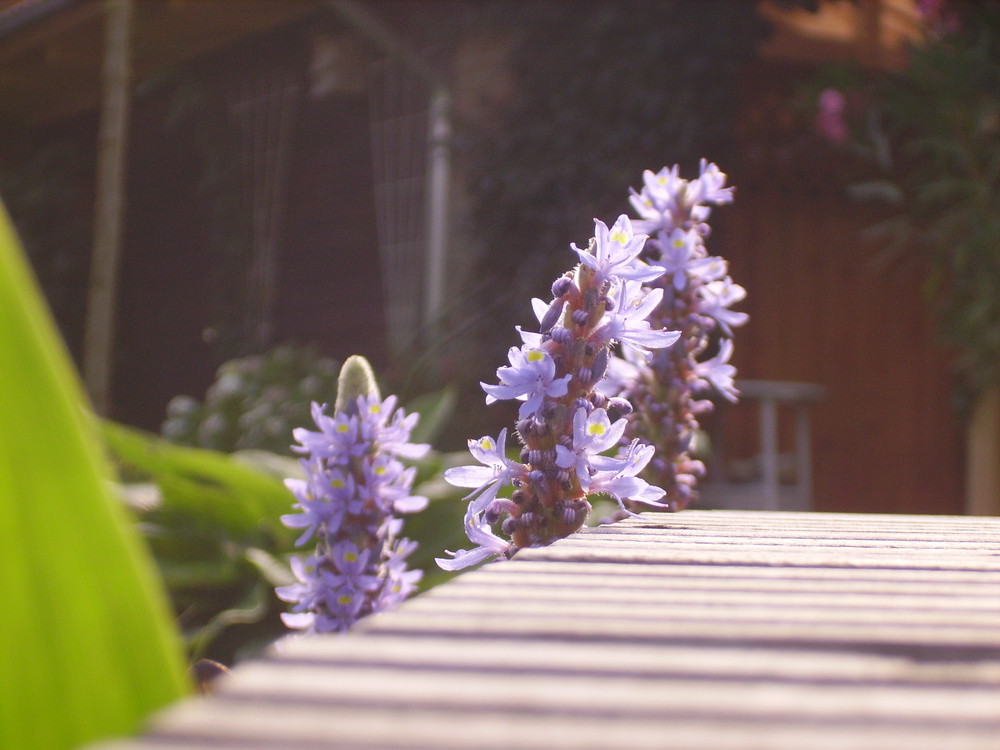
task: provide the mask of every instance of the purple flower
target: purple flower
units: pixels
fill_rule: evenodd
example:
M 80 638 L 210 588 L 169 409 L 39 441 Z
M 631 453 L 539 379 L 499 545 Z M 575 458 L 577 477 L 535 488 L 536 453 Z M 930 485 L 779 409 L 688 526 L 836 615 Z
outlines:
M 558 444 L 555 449 L 557 453 L 555 464 L 565 469 L 574 469 L 582 489 L 586 492 L 590 485 L 590 467 L 591 457 L 608 450 L 617 445 L 623 434 L 627 424 L 627 419 L 620 419 L 612 425 L 605 409 L 595 409 L 589 414 L 582 408 L 574 412 L 572 449 Z
M 511 366 L 497 369 L 497 376 L 500 381 L 500 385 L 480 384 L 487 394 L 485 403 L 489 404 L 498 400 L 515 399 L 524 401 L 519 410 L 519 416 L 526 417 L 537 410 L 546 396 L 557 397 L 566 394 L 571 375 L 567 374 L 559 378 L 555 378 L 555 364 L 550 355 L 541 349 L 522 346 L 521 348 L 511 347 L 508 356 Z
M 721 172 L 715 163 L 709 163 L 704 159 L 700 160 L 700 173 L 699 178 L 688 186 L 686 201 L 689 205 L 694 206 L 701 204 L 713 204 L 718 205 L 732 203 L 734 187 L 725 187 L 727 175 Z
M 595 238 L 588 250 L 582 250 L 574 244 L 572 248 L 583 264 L 595 270 L 599 282 L 614 277 L 639 281 L 647 281 L 657 278 L 663 270 L 648 265 L 637 258 L 645 245 L 646 236 L 634 234 L 631 221 L 623 213 L 610 230 L 602 221 L 595 219 Z
M 651 235 L 660 232 L 670 234 L 676 229 L 694 228 L 700 232 L 707 232 L 707 226 L 703 224 L 710 212 L 709 204 L 719 205 L 731 202 L 733 198 L 733 187 L 723 187 L 727 176 L 714 164 L 701 159 L 699 179 L 689 182 L 679 177 L 679 167 L 675 165 L 669 169 L 665 167 L 657 173 L 647 170 L 643 173 L 644 185 L 640 193 L 631 190 L 630 201 L 640 218 L 633 222 L 637 230 Z
M 381 509 L 388 513 L 413 513 L 424 509 L 428 503 L 427 497 L 410 494 L 416 474 L 416 467 L 405 467 L 393 457 L 381 453 L 362 465 L 361 470 L 364 477 L 364 492 L 376 499 Z
M 299 513 L 280 516 L 282 523 L 289 528 L 306 530 L 295 542 L 296 546 L 303 546 L 321 527 L 333 532 L 338 529 L 347 509 L 346 500 L 354 493 L 353 480 L 350 476 L 345 478 L 338 472 L 331 475 L 326 475 L 319 471 L 309 462 L 303 461 L 307 476 L 306 480 L 287 478 L 284 483 L 298 501 L 293 507 L 300 510 Z
M 397 397 L 392 394 L 382 402 L 377 394 L 358 396 L 358 410 L 361 434 L 365 439 L 378 444 L 382 453 L 409 459 L 419 459 L 426 455 L 430 448 L 430 444 L 414 444 L 407 441 L 420 416 L 415 413 L 406 415 L 401 408 L 394 411 Z
M 406 559 L 416 548 L 418 544 L 407 539 L 398 539 L 395 544 L 388 552 L 385 559 L 386 584 L 379 602 L 378 611 L 392 608 L 407 598 L 415 589 L 423 574 L 422 570 L 408 570 L 406 566 Z
M 850 133 L 844 116 L 846 108 L 846 98 L 842 92 L 832 87 L 823 90 L 820 94 L 818 100 L 818 110 L 816 118 L 816 126 L 819 133 L 830 142 L 836 144 L 842 144 L 848 140 Z
M 678 292 L 685 290 L 690 284 L 691 279 L 711 280 L 725 276 L 726 266 L 724 259 L 706 256 L 701 234 L 695 230 L 673 229 L 669 235 L 663 232 L 659 238 L 660 258 L 652 264 L 664 268 L 664 278 L 670 279 L 673 287 Z
M 368 603 L 368 597 L 363 590 L 346 586 L 333 590 L 326 588 L 324 600 L 326 612 L 317 612 L 317 619 L 314 623 L 315 630 L 320 631 L 319 625 L 330 630 L 343 631 L 349 629 L 358 618 L 362 615 L 362 611 Z
M 665 167 L 656 173 L 646 169 L 643 173 L 644 188 L 638 193 L 631 189 L 629 200 L 640 218 L 632 221 L 638 231 L 653 234 L 661 231 L 670 233 L 675 227 L 674 218 L 680 211 L 677 201 L 678 196 L 682 194 L 685 183 L 678 175 L 678 166 L 669 169 Z
M 694 370 L 696 375 L 703 381 L 713 387 L 728 400 L 735 403 L 738 399 L 739 392 L 734 383 L 736 368 L 728 363 L 733 351 L 733 344 L 731 339 L 724 339 L 720 342 L 719 351 L 715 357 L 695 364 Z
M 304 609 L 310 608 L 317 597 L 321 595 L 318 584 L 320 573 L 315 555 L 303 560 L 297 557 L 292 557 L 290 563 L 292 572 L 298 582 L 293 584 L 276 588 L 276 593 L 282 600 L 296 603 Z
M 359 426 L 356 418 L 345 413 L 339 413 L 333 419 L 324 413 L 327 407 L 314 402 L 311 407 L 313 419 L 320 432 L 315 432 L 302 428 L 293 429 L 293 437 L 301 444 L 293 447 L 297 452 L 310 454 L 315 458 L 326 458 L 352 451 L 358 456 L 363 445 L 357 441 Z
M 599 456 L 592 459 L 592 466 L 598 469 L 593 475 L 590 487 L 590 492 L 603 492 L 612 496 L 618 503 L 622 510 L 628 512 L 625 504 L 626 500 L 656 507 L 667 507 L 657 501 L 666 494 L 661 488 L 652 486 L 636 475 L 646 467 L 655 452 L 654 446 L 641 443 L 635 438 L 622 456 L 615 458 Z
M 700 312 L 705 315 L 716 320 L 727 336 L 732 337 L 732 327 L 743 325 L 749 317 L 746 313 L 729 310 L 729 306 L 744 299 L 746 295 L 745 289 L 728 278 L 710 282 L 699 289 L 701 303 Z
M 462 499 L 467 500 L 477 499 L 470 503 L 470 512 L 478 513 L 485 509 L 496 497 L 500 489 L 525 471 L 523 465 L 507 458 L 505 454 L 507 433 L 507 428 L 502 428 L 495 442 L 489 435 L 476 440 L 468 440 L 469 451 L 483 466 L 465 466 L 449 468 L 444 473 L 445 480 L 455 486 L 475 489 Z
M 594 472 L 608 491 L 634 490 L 640 499 L 653 499 L 654 489 L 628 473 L 631 464 L 623 458 L 611 465 L 602 464 L 600 454 L 619 443 L 627 424 L 624 418 L 612 423 L 604 406 L 609 401 L 598 391 L 609 367 L 612 346 L 642 350 L 672 346 L 680 334 L 667 330 L 654 330 L 648 319 L 665 296 L 662 289 L 646 293 L 640 283 L 658 278 L 664 271 L 639 259 L 648 238 L 634 233 L 629 218 L 623 215 L 611 228 L 595 219 L 595 234 L 586 251 L 571 245 L 580 263 L 552 283 L 552 301 L 532 300 L 532 307 L 539 324 L 538 333 L 516 328 L 523 344 L 508 351 L 509 366 L 497 369 L 498 385 L 482 383 L 488 404 L 509 398 L 523 401 L 518 411 L 517 436 L 523 446 L 517 462 L 505 457 L 506 428 L 495 443 L 490 437 L 469 442 L 470 450 L 481 465 L 456 467 L 445 472 L 447 482 L 473 490 L 464 498 L 468 503 L 464 529 L 474 547 L 436 560 L 443 569 L 456 570 L 502 556 L 510 557 L 519 548 L 546 545 L 581 528 L 591 509 L 585 493 L 592 490 Z M 499 491 L 508 484 L 514 487 L 509 497 L 499 497 Z M 627 402 L 615 403 L 619 415 L 626 413 Z
M 480 514 L 474 513 L 467 513 L 465 519 L 465 528 L 468 539 L 478 546 L 471 550 L 445 551 L 452 558 L 436 558 L 436 562 L 442 569 L 450 571 L 459 570 L 508 553 L 512 548 L 512 544 L 495 535 L 489 525 L 483 521 Z
M 368 565 L 372 550 L 368 548 L 361 550 L 353 542 L 344 540 L 334 544 L 330 552 L 331 557 L 335 564 L 336 572 L 329 572 L 326 577 L 326 583 L 338 589 L 346 586 L 365 591 L 373 591 L 381 586 L 382 582 L 378 576 L 371 574 L 372 566 Z
M 641 351 L 669 347 L 677 341 L 680 335 L 680 331 L 653 330 L 647 318 L 659 304 L 663 296 L 663 289 L 655 289 L 643 294 L 640 282 L 626 281 L 622 284 L 613 308 L 605 318 L 606 322 L 596 331 L 595 338 L 602 342 L 618 341 Z

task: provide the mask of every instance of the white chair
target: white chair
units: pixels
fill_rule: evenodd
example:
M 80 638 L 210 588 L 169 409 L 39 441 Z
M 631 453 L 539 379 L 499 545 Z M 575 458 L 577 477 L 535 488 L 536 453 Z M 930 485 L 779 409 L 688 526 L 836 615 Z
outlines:
M 739 380 L 736 384 L 740 391 L 740 401 L 736 405 L 718 404 L 708 433 L 711 439 L 711 456 L 707 459 L 708 475 L 700 484 L 700 499 L 695 507 L 712 508 L 812 511 L 811 408 L 825 397 L 825 389 L 820 385 L 796 382 L 759 380 Z M 759 454 L 750 459 L 734 460 L 727 456 L 723 438 L 723 424 L 729 412 L 755 403 L 758 410 Z M 794 412 L 794 449 L 792 453 L 781 453 L 779 442 L 779 412 L 782 406 Z

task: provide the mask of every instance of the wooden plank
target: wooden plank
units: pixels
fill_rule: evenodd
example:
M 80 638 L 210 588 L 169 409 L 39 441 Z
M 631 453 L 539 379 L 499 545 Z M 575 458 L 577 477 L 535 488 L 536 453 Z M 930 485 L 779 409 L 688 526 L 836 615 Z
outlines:
M 734 534 L 728 535 L 704 531 L 700 534 L 676 534 L 672 531 L 637 534 L 600 534 L 584 535 L 563 546 L 564 549 L 599 547 L 606 548 L 609 542 L 615 543 L 615 549 L 637 547 L 644 545 L 675 548 L 683 545 L 692 544 L 702 547 L 711 546 L 752 545 L 753 550 L 765 547 L 782 547 L 814 549 L 846 548 L 840 551 L 850 554 L 853 549 L 862 549 L 871 554 L 885 553 L 894 554 L 912 551 L 922 554 L 975 556 L 989 563 L 1000 554 L 1000 540 L 946 541 L 889 539 L 884 536 L 863 538 L 840 536 L 836 537 L 800 534 L 796 536 L 776 536 L 761 534 L 739 536 Z
M 508 637 L 490 638 L 490 648 L 457 648 L 454 639 L 426 634 L 417 639 L 382 634 L 376 638 L 288 638 L 280 644 L 273 656 L 275 663 L 301 663 L 338 668 L 342 665 L 395 665 L 401 669 L 442 667 L 504 677 L 522 672 L 567 675 L 629 675 L 654 679 L 661 677 L 703 677 L 741 681 L 765 679 L 842 684 L 879 683 L 985 685 L 994 689 L 1000 681 L 1000 662 L 920 662 L 903 657 L 877 654 L 813 652 L 804 660 L 799 653 L 778 648 L 737 651 L 728 647 L 662 645 L 654 649 L 636 642 L 604 643 L 597 650 L 586 644 L 555 648 L 548 642 L 527 641 Z
M 524 550 L 524 559 L 588 562 L 629 562 L 641 564 L 756 565 L 782 567 L 803 567 L 812 568 L 837 567 L 853 569 L 870 568 L 886 568 L 932 570 L 972 571 L 977 569 L 977 563 L 985 559 L 988 573 L 1000 573 L 1000 558 L 980 556 L 965 556 L 943 552 L 939 554 L 926 554 L 916 557 L 875 549 L 867 549 L 847 554 L 841 551 L 794 548 L 790 550 L 760 547 L 676 545 L 648 548 L 624 547 L 609 551 L 604 544 L 589 545 L 581 544 L 576 546 L 556 547 L 541 558 L 535 550 Z
M 589 602 L 606 608 L 638 605 L 675 606 L 705 606 L 807 608 L 820 610 L 839 609 L 868 611 L 879 610 L 892 612 L 898 610 L 934 612 L 948 623 L 954 622 L 956 611 L 973 618 L 986 617 L 990 626 L 1000 622 L 1000 586 L 994 599 L 983 597 L 981 591 L 967 595 L 948 594 L 943 596 L 894 594 L 886 595 L 885 591 L 837 591 L 825 586 L 821 592 L 811 586 L 803 590 L 763 588 L 715 589 L 663 587 L 618 587 L 614 578 L 593 581 L 590 590 L 566 587 L 552 578 L 548 584 L 536 583 L 530 586 L 492 581 L 461 586 L 450 585 L 433 592 L 436 600 L 480 601 L 500 604 L 516 599 L 534 602 Z
M 483 569 L 490 575 L 473 582 L 460 577 L 450 584 L 450 588 L 473 587 L 516 583 L 527 592 L 540 585 L 563 588 L 586 587 L 598 590 L 605 588 L 624 591 L 632 589 L 678 589 L 710 592 L 718 590 L 812 592 L 819 590 L 835 595 L 839 593 L 866 593 L 887 596 L 914 596 L 928 598 L 940 596 L 969 596 L 984 606 L 993 606 L 1000 594 L 1000 576 L 993 574 L 978 575 L 964 571 L 919 571 L 922 575 L 903 570 L 882 569 L 857 571 L 839 568 L 814 570 L 798 568 L 786 570 L 757 566 L 730 566 L 724 567 L 684 565 L 643 566 L 640 570 L 628 563 L 597 563 L 589 564 L 519 561 L 518 567 L 490 566 Z
M 687 512 L 676 517 L 631 519 L 607 529 L 590 529 L 545 549 L 525 550 L 511 561 L 484 566 L 409 601 L 397 610 L 369 618 L 343 637 L 291 637 L 278 643 L 266 660 L 239 666 L 212 697 L 184 703 L 161 715 L 144 738 L 110 745 L 119 750 L 231 748 L 393 748 L 450 750 L 481 748 L 656 748 L 722 750 L 750 748 L 844 750 L 879 748 L 997 750 L 1000 736 L 1000 572 L 996 567 L 998 522 L 960 519 L 897 518 L 872 524 L 870 517 L 784 516 L 779 526 L 765 522 L 782 514 Z M 686 561 L 700 544 L 711 563 Z M 944 552 L 933 546 L 935 533 L 952 542 Z M 685 535 L 669 525 L 683 519 Z M 724 550 L 735 562 L 720 561 Z
M 648 718 L 624 717 L 619 722 L 599 713 L 571 717 L 547 713 L 471 713 L 463 710 L 352 707 L 333 713 L 325 706 L 297 705 L 282 706 L 280 722 L 274 719 L 272 706 L 265 702 L 222 703 L 205 701 L 170 716 L 175 734 L 152 735 L 146 743 L 128 742 L 113 746 L 119 750 L 182 748 L 189 750 L 232 748 L 282 748 L 288 750 L 327 748 L 405 748 L 409 750 L 450 750 L 491 748 L 573 750 L 607 750 L 611 748 L 691 750 L 750 750 L 757 747 L 773 750 L 798 750 L 821 747 L 833 750 L 884 750 L 895 747 L 976 750 L 996 750 L 996 728 L 991 726 L 944 726 L 818 722 L 736 720 L 713 714 L 684 717 Z
M 415 710 L 434 710 L 446 707 L 479 714 L 495 713 L 528 714 L 543 706 L 546 712 L 574 717 L 596 714 L 640 718 L 682 718 L 710 711 L 737 720 L 763 720 L 767 715 L 777 719 L 788 716 L 789 706 L 797 705 L 797 720 L 805 722 L 850 721 L 857 723 L 918 723 L 924 725 L 990 725 L 1000 703 L 1000 687 L 985 689 L 983 685 L 935 687 L 897 684 L 874 695 L 858 690 L 857 684 L 771 681 L 748 691 L 746 682 L 707 678 L 701 679 L 658 677 L 653 691 L 649 680 L 632 676 L 580 674 L 572 676 L 534 672 L 509 672 L 517 681 L 517 689 L 502 692 L 486 689 L 482 675 L 461 669 L 399 669 L 398 665 L 338 665 L 336 681 L 327 671 L 309 665 L 260 663 L 248 665 L 228 688 L 227 700 L 317 705 L 374 707 L 393 705 Z M 599 705 L 594 705 L 593 697 L 600 695 Z
M 1000 531 L 1000 517 L 943 516 L 921 516 L 874 514 L 772 512 L 765 515 L 755 511 L 721 510 L 708 512 L 692 510 L 684 513 L 664 514 L 654 517 L 650 514 L 626 518 L 611 525 L 594 527 L 593 533 L 628 533 L 640 529 L 723 527 L 744 530 L 757 529 L 780 533 L 786 530 L 819 529 L 857 534 L 890 532 L 941 535 L 960 533 L 979 534 L 995 538 Z
M 412 636 L 425 633 L 462 639 L 503 636 L 551 641 L 589 641 L 597 647 L 604 643 L 636 640 L 638 631 L 643 634 L 642 640 L 656 646 L 666 643 L 681 644 L 729 644 L 743 648 L 783 646 L 795 650 L 852 651 L 897 654 L 926 659 L 973 659 L 996 658 L 1000 652 L 1000 637 L 995 628 L 957 625 L 947 628 L 931 623 L 907 622 L 887 622 L 876 616 L 860 621 L 830 621 L 821 617 L 776 616 L 767 612 L 732 612 L 732 616 L 746 619 L 722 621 L 705 613 L 686 615 L 679 613 L 667 620 L 627 613 L 599 615 L 569 611 L 542 617 L 536 612 L 504 612 L 501 619 L 495 613 L 460 611 L 427 611 L 410 607 L 382 624 L 382 632 Z

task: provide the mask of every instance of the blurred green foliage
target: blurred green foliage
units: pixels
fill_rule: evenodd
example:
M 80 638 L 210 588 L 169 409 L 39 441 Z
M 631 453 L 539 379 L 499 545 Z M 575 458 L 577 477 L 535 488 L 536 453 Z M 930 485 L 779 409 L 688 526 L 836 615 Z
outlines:
M 332 359 L 319 356 L 313 348 L 284 344 L 262 354 L 227 361 L 219 367 L 215 382 L 209 387 L 202 403 L 187 395 L 176 396 L 167 405 L 167 417 L 161 429 L 163 435 L 174 443 L 228 452 L 247 449 L 258 449 L 291 456 L 292 428 L 311 423 L 310 402 L 333 404 L 336 398 L 339 363 Z

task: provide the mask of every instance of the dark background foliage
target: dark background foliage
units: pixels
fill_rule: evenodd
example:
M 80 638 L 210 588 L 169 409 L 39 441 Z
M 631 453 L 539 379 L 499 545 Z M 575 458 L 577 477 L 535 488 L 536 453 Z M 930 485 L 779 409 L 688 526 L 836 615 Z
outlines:
M 477 17 L 478 23 L 508 30 L 514 41 L 509 58 L 516 93 L 489 124 L 466 132 L 460 148 L 469 172 L 474 235 L 482 245 L 473 292 L 486 288 L 504 290 L 480 304 L 481 338 L 489 360 L 501 359 L 510 337 L 496 336 L 497 323 L 527 322 L 526 301 L 531 295 L 546 296 L 549 283 L 572 263 L 570 241 L 584 247 L 593 230 L 593 217 L 610 223 L 627 208 L 628 187 L 641 185 L 641 171 L 678 163 L 689 175 L 703 156 L 724 166 L 730 157 L 738 71 L 754 54 L 755 46 L 769 30 L 750 3 L 677 1 L 669 2 L 582 3 L 571 6 L 557 2 L 491 5 Z
M 823 69 L 802 95 L 815 106 L 820 90 L 829 88 L 844 93 L 846 141 L 835 146 L 844 158 L 838 177 L 855 200 L 880 206 L 886 216 L 866 230 L 878 263 L 885 267 L 926 263 L 929 270 L 922 292 L 937 320 L 939 336 L 955 352 L 955 405 L 966 414 L 979 394 L 1000 382 L 1000 299 L 995 292 L 1000 284 L 1000 222 L 997 217 L 1000 198 L 1000 3 L 993 1 L 945 3 L 928 22 L 928 37 L 910 49 L 906 66 L 879 75 L 854 65 Z

